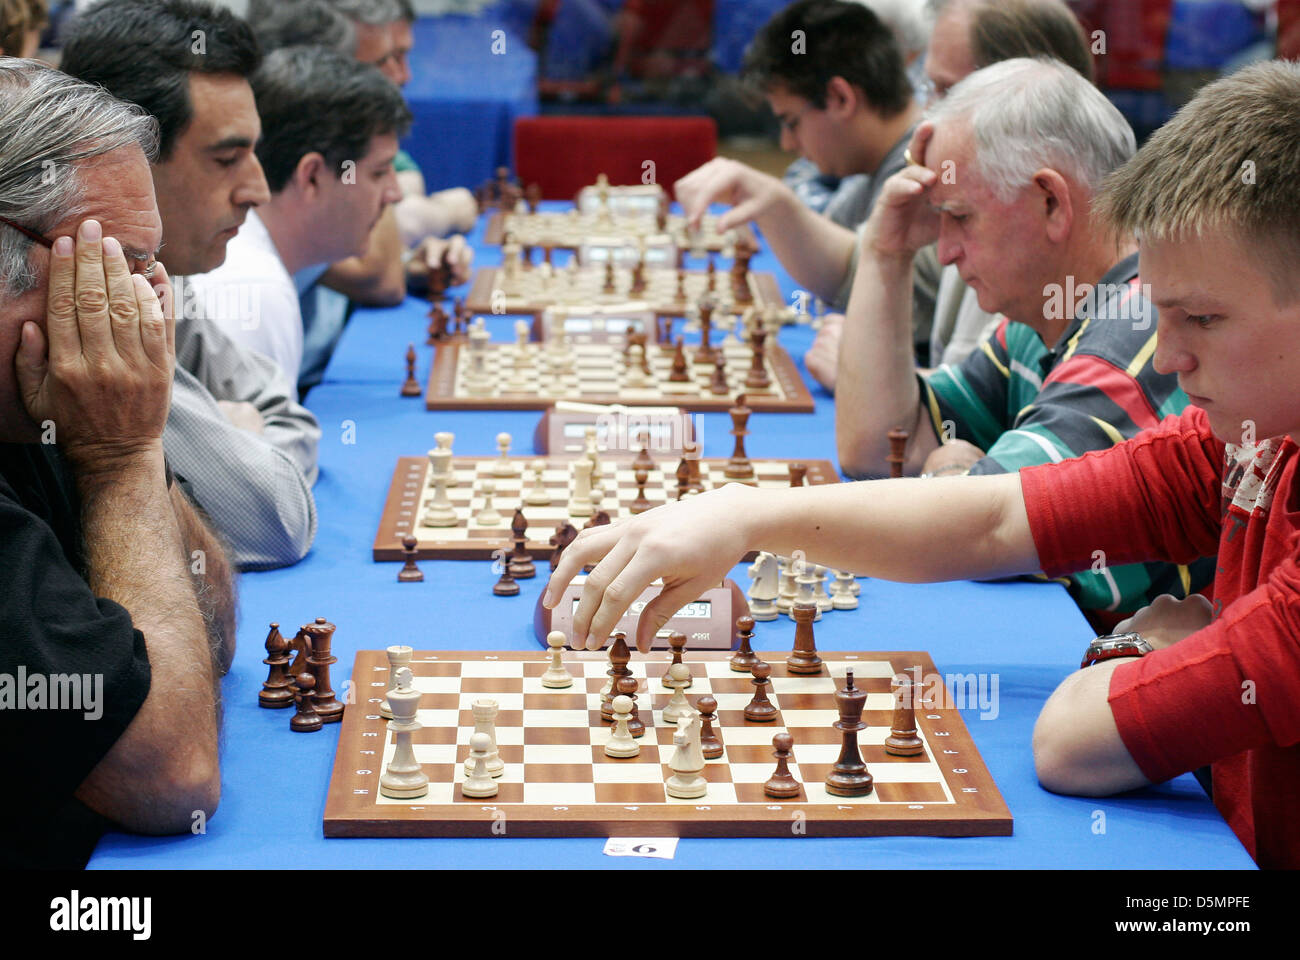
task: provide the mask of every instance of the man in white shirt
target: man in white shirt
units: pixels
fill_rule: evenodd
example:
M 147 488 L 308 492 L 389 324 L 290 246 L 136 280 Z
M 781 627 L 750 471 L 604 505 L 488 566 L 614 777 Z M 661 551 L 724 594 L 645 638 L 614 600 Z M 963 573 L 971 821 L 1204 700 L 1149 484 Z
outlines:
M 226 263 L 209 273 L 191 278 L 181 306 L 200 310 L 235 341 L 271 356 L 296 383 L 303 358 L 303 324 L 294 278 L 300 271 L 364 253 L 372 230 L 388 206 L 402 199 L 393 166 L 399 139 L 409 127 L 410 114 L 400 94 L 377 69 L 325 48 L 295 47 L 271 52 L 251 80 L 264 135 L 255 149 L 271 192 L 270 200 L 251 213 L 227 249 Z

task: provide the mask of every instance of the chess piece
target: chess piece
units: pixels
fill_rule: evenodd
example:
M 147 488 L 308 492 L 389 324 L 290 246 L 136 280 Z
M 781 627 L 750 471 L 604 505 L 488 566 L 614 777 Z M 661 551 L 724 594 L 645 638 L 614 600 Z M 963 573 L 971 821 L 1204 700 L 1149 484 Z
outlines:
M 386 648 L 386 653 L 389 663 L 389 674 L 384 690 L 392 689 L 397 686 L 397 674 L 400 669 L 409 665 L 413 655 L 413 647 L 402 645 L 393 645 Z M 389 720 L 394 719 L 389 703 L 385 698 L 381 703 L 378 711 L 381 716 Z
M 794 620 L 794 608 L 801 604 L 807 604 L 813 608 L 813 621 L 821 620 L 821 610 L 817 603 L 816 592 L 817 579 L 814 573 L 815 565 L 802 561 L 796 565 L 794 581 L 796 586 L 796 594 L 792 608 L 788 613 Z
M 715 352 L 710 342 L 712 310 L 712 302 L 706 297 L 700 301 L 699 310 L 701 329 L 701 345 L 697 348 L 692 363 L 699 365 L 705 364 L 710 365 L 714 364 L 715 358 Z
M 680 718 L 673 739 L 675 749 L 668 765 L 673 772 L 664 785 L 670 797 L 681 799 L 699 799 L 707 794 L 707 780 L 702 776 L 705 760 L 699 745 L 700 723 L 695 711 L 691 710 Z
M 648 450 L 648 432 L 642 431 L 639 438 L 640 450 L 632 462 L 631 467 L 634 471 L 645 471 L 647 474 L 655 470 L 656 466 L 654 461 L 650 456 Z
M 747 592 L 751 618 L 756 621 L 773 621 L 779 616 L 776 602 L 779 592 L 779 581 L 780 573 L 777 558 L 772 554 L 764 551 L 759 553 L 747 571 L 752 580 L 751 586 Z
M 779 612 L 790 614 L 796 594 L 794 564 L 790 558 L 778 557 L 778 573 L 779 577 L 778 592 L 775 604 Z
M 808 468 L 806 464 L 799 462 L 793 462 L 788 465 L 790 487 L 801 487 L 805 485 L 805 479 Z
M 776 718 L 778 711 L 768 698 L 769 677 L 771 672 L 771 666 L 760 660 L 751 667 L 752 681 L 755 689 L 751 702 L 744 707 L 743 714 L 745 719 L 754 722 L 771 722 Z
M 774 756 L 777 762 L 776 769 L 772 776 L 764 785 L 764 795 L 777 799 L 790 799 L 798 797 L 802 787 L 789 771 L 788 763 L 792 753 L 793 737 L 787 732 L 780 732 L 773 737 Z
M 766 333 L 761 323 L 755 323 L 750 334 L 751 358 L 751 366 L 744 382 L 745 387 L 751 390 L 766 391 L 772 383 L 766 371 L 765 348 Z
M 747 407 L 745 395 L 741 394 L 736 397 L 735 403 L 729 412 L 733 425 L 731 433 L 735 440 L 733 452 L 724 470 L 724 476 L 729 479 L 740 480 L 753 480 L 755 476 L 754 468 L 746 453 L 744 445 L 744 437 L 748 435 L 747 424 L 752 411 Z
M 555 533 L 547 540 L 554 547 L 550 559 L 550 568 L 552 572 L 557 568 L 562 552 L 578 536 L 578 530 L 566 519 L 557 523 Z
M 338 701 L 331 686 L 330 667 L 338 659 L 330 654 L 331 643 L 336 627 L 323 617 L 317 617 L 314 622 L 301 628 L 308 646 L 307 665 L 315 679 L 312 701 L 315 711 L 323 723 L 332 723 L 341 721 L 344 711 L 344 704 Z
M 725 396 L 729 391 L 725 367 L 725 357 L 723 349 L 719 349 L 715 351 L 714 362 L 714 369 L 710 381 L 710 393 L 716 396 Z
M 567 506 L 567 513 L 573 517 L 590 517 L 594 512 L 594 508 L 591 502 L 591 462 L 586 459 L 577 459 L 570 465 L 573 476 L 570 499 Z
M 429 504 L 420 520 L 421 526 L 438 527 L 457 526 L 458 518 L 446 489 L 454 483 L 454 476 L 451 466 L 452 453 L 450 449 L 439 446 L 427 453 L 430 466 L 430 481 L 435 491 L 433 500 Z
M 290 722 L 291 729 L 296 732 L 313 732 L 319 730 L 323 727 L 323 722 L 316 712 L 313 704 L 312 691 L 315 684 L 315 679 L 309 671 L 305 669 L 295 679 L 297 690 L 296 700 L 297 712 Z
M 622 632 L 616 632 L 610 645 L 609 658 L 610 667 L 607 671 L 609 681 L 601 691 L 602 709 L 602 719 L 612 720 L 612 716 L 607 709 L 609 703 L 617 693 L 616 686 L 619 680 L 625 677 L 632 677 L 632 672 L 628 666 L 631 659 L 631 654 L 626 642 L 626 635 Z
M 714 716 L 717 710 L 717 701 L 712 695 L 704 694 L 697 699 L 695 706 L 700 715 L 701 721 L 701 750 L 705 759 L 717 759 L 723 756 L 724 750 L 723 742 L 717 737 L 713 727 Z
M 662 716 L 665 723 L 670 725 L 676 723 L 679 719 L 695 712 L 687 700 L 684 692 L 690 681 L 690 674 L 689 667 L 681 662 L 670 666 L 667 677 L 669 686 L 673 688 L 674 692 L 668 703 L 663 707 Z
M 509 574 L 515 579 L 528 579 L 536 576 L 536 570 L 531 556 L 526 549 L 528 522 L 520 507 L 515 510 L 511 525 L 514 548 L 508 559 Z
M 416 356 L 414 345 L 410 344 L 405 355 L 406 365 L 406 377 L 399 394 L 404 397 L 417 397 L 421 395 L 422 391 L 415 374 Z
M 614 685 L 614 693 L 628 698 L 631 704 L 628 722 L 629 735 L 635 739 L 643 737 L 646 730 L 644 723 L 640 720 L 637 699 L 638 680 L 631 676 L 618 677 Z
M 489 743 L 485 751 L 484 761 L 488 775 L 494 779 L 504 774 L 504 763 L 499 754 L 496 740 L 495 721 L 498 711 L 498 702 L 492 699 L 484 698 L 472 702 L 471 710 L 475 723 L 474 736 L 483 735 L 488 738 Z M 465 763 L 465 774 L 470 776 L 472 768 L 472 758 Z
M 402 539 L 404 565 L 397 575 L 398 582 L 423 582 L 424 576 L 417 566 L 416 562 L 418 551 L 418 539 L 410 534 L 405 534 Z
M 550 656 L 550 665 L 540 678 L 542 686 L 553 689 L 570 688 L 573 684 L 573 678 L 563 665 L 562 652 L 566 642 L 566 637 L 562 631 L 553 630 L 548 633 L 547 640 Z
M 820 614 L 834 609 L 832 598 L 826 591 L 826 584 L 828 568 L 822 565 L 812 565 L 812 575 L 814 579 L 813 588 L 813 597 L 819 615 L 814 619 L 821 620 Z
M 489 773 L 486 764 L 486 760 L 492 745 L 490 739 L 486 734 L 474 733 L 470 739 L 469 771 L 461 787 L 462 797 L 480 799 L 495 796 L 498 791 L 498 784 Z
M 278 622 L 272 622 L 265 643 L 267 657 L 262 662 L 269 666 L 268 676 L 258 696 L 259 707 L 273 709 L 282 709 L 294 705 L 295 696 L 292 687 L 292 682 L 286 671 L 290 661 L 287 654 L 288 644 L 280 633 Z
M 799 602 L 793 605 L 793 617 L 796 623 L 796 630 L 794 648 L 785 662 L 790 673 L 802 675 L 818 674 L 822 672 L 823 661 L 816 651 L 812 622 L 817 611 L 815 604 Z
M 411 741 L 412 734 L 424 727 L 416 718 L 421 693 L 413 687 L 413 676 L 408 666 L 398 670 L 397 686 L 387 691 L 387 700 L 394 715 L 388 724 L 388 730 L 394 734 L 395 752 L 380 778 L 380 794 L 395 799 L 416 799 L 428 794 L 428 778 L 415 758 Z
M 645 487 L 648 480 L 648 472 L 643 468 L 636 468 L 634 474 L 634 478 L 637 485 L 637 494 L 629 508 L 631 514 L 636 515 L 651 509 L 651 505 L 645 494 Z
M 669 382 L 689 382 L 691 378 L 688 371 L 688 365 L 685 355 L 682 337 L 678 337 L 668 378 Z
M 662 679 L 663 686 L 667 689 L 673 689 L 673 684 L 669 682 L 672 665 L 682 664 L 687 639 L 686 635 L 679 631 L 672 631 L 667 638 L 672 658 L 668 669 Z M 692 685 L 693 681 L 688 675 L 687 688 Z
M 536 460 L 530 465 L 533 476 L 532 484 L 523 501 L 530 506 L 549 506 L 552 500 L 551 496 L 544 483 L 545 460 Z
M 614 728 L 603 750 L 607 756 L 615 758 L 629 758 L 637 756 L 640 751 L 640 744 L 631 735 L 628 724 L 633 702 L 625 695 L 614 696 L 612 703 L 614 719 Z
M 754 665 L 761 660 L 751 649 L 755 618 L 751 615 L 743 615 L 736 620 L 739 637 L 739 647 L 729 660 L 730 670 L 749 673 Z M 772 557 L 771 553 L 766 555 Z
M 504 550 L 497 550 L 497 556 L 500 560 L 502 568 L 500 576 L 492 591 L 495 596 L 515 596 L 520 594 L 520 587 L 510 573 L 510 566 Z
M 690 488 L 690 466 L 686 457 L 684 456 L 679 462 L 675 475 L 677 481 L 676 488 L 676 499 L 681 500 Z
M 867 727 L 860 719 L 866 700 L 866 692 L 854 686 L 852 671 L 846 671 L 846 685 L 836 691 L 835 697 L 840 717 L 832 726 L 840 730 L 843 738 L 840 756 L 825 779 L 826 788 L 829 793 L 839 796 L 868 796 L 873 790 L 873 778 L 862 760 L 857 738 L 859 732 Z
M 475 517 L 475 522 L 480 526 L 498 526 L 502 521 L 502 516 L 493 505 L 493 496 L 495 492 L 495 482 L 489 478 L 485 478 L 479 483 L 483 494 L 484 502 L 483 506 Z
M 452 447 L 455 437 L 454 433 L 447 431 L 439 431 L 434 434 L 435 450 L 440 451 L 445 451 L 445 459 L 440 452 L 438 461 L 440 465 L 438 469 L 447 475 L 446 487 L 450 489 L 456 487 L 459 483 L 454 471 L 454 467 L 452 463 L 453 455 Z
M 845 571 L 836 570 L 833 574 L 834 578 L 832 586 L 833 599 L 832 604 L 834 609 L 845 610 L 859 608 L 859 602 L 852 589 L 857 585 L 853 574 Z
M 906 447 L 909 436 L 908 432 L 900 428 L 894 428 L 889 430 L 887 435 L 890 449 L 886 459 L 889 464 L 889 478 L 902 478 L 904 465 L 906 458 Z
M 502 432 L 497 434 L 496 440 L 499 451 L 498 457 L 493 463 L 491 470 L 491 475 L 500 478 L 516 477 L 519 473 L 519 467 L 509 459 L 509 452 L 512 439 L 510 433 Z
M 893 679 L 894 708 L 890 732 L 884 743 L 886 753 L 897 756 L 921 756 L 924 752 L 924 743 L 917 734 L 915 718 L 914 690 L 911 677 L 906 674 L 899 674 Z

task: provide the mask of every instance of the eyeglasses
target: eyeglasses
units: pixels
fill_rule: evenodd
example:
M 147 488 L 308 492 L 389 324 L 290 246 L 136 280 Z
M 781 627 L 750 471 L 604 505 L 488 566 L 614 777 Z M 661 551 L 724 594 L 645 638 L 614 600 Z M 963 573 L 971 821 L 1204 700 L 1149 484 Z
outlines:
M 54 242 L 45 236 L 0 215 L 0 222 L 18 231 L 31 240 L 49 249 L 53 250 Z M 150 256 L 141 273 L 146 280 L 151 279 L 158 268 L 158 261 Z

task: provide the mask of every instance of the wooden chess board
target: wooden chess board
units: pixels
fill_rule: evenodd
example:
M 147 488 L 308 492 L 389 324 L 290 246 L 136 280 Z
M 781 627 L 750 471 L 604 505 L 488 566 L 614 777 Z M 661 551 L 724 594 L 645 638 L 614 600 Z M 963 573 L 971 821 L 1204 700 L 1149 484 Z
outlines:
M 537 559 L 546 561 L 553 549 L 549 542 L 558 522 L 567 518 L 580 530 L 590 517 L 569 517 L 567 509 L 570 487 L 569 457 L 509 457 L 518 472 L 514 477 L 496 477 L 491 473 L 496 457 L 453 457 L 452 468 L 458 482 L 447 490 L 459 518 L 455 527 L 424 527 L 418 521 L 435 492 L 430 480 L 431 467 L 427 456 L 400 457 L 391 482 L 372 549 L 374 561 L 402 561 L 402 538 L 409 533 L 417 537 L 419 559 L 490 559 L 497 550 L 513 548 L 510 526 L 514 511 L 533 484 L 531 464 L 540 459 L 547 464 L 542 479 L 553 499 L 549 506 L 522 504 L 528 524 L 527 549 Z M 601 457 L 600 484 L 605 492 L 598 508 L 608 512 L 612 520 L 628 515 L 638 491 L 630 461 Z M 653 507 L 676 498 L 676 461 L 661 461 L 647 479 L 646 498 Z M 789 487 L 789 460 L 752 460 L 759 487 Z M 492 502 L 502 518 L 498 525 L 484 528 L 475 518 L 484 505 L 482 480 L 491 478 L 496 486 Z M 840 482 L 838 473 L 828 460 L 807 460 L 806 484 L 816 485 Z M 700 459 L 700 475 L 706 490 L 730 482 L 723 475 L 727 459 Z
M 731 408 L 735 395 L 746 394 L 748 407 L 757 412 L 813 412 L 814 400 L 789 354 L 770 335 L 764 349 L 764 365 L 770 385 L 763 391 L 744 386 L 753 358 L 752 347 L 732 337 L 729 341 L 714 333 L 712 346 L 725 350 L 727 391 L 716 395 L 710 388 L 713 366 L 689 363 L 690 381 L 671 382 L 673 350 L 656 343 L 649 348 L 650 387 L 626 387 L 627 365 L 623 352 L 625 337 L 615 334 L 572 334 L 567 337 L 572 363 L 571 371 L 561 374 L 549 366 L 545 344 L 534 342 L 525 344 L 490 342 L 486 347 L 487 390 L 475 392 L 466 384 L 470 347 L 462 341 L 445 342 L 436 347 L 425 398 L 427 409 L 544 409 L 559 401 L 624 405 L 677 406 L 689 411 L 725 411 Z M 522 348 L 522 388 L 511 388 L 509 382 L 516 365 L 516 352 Z M 688 362 L 693 359 L 695 348 L 686 348 Z
M 358 700 L 345 712 L 324 815 L 324 834 L 329 837 L 658 836 L 692 837 L 918 835 L 944 836 L 1011 835 L 1013 819 L 956 709 L 923 699 L 929 689 L 923 682 L 915 717 L 924 755 L 903 758 L 886 754 L 883 745 L 892 721 L 891 677 L 919 666 L 924 678 L 938 675 L 931 658 L 924 652 L 850 653 L 821 651 L 825 664 L 820 676 L 796 677 L 785 669 L 784 652 L 767 654 L 773 669 L 769 698 L 780 711 L 773 723 L 746 722 L 741 712 L 753 693 L 749 675 L 730 670 L 727 652 L 686 652 L 693 676 L 688 700 L 708 692 L 719 702 L 714 727 L 725 748 L 722 758 L 706 762 L 707 795 L 701 799 L 679 800 L 665 794 L 674 729 L 659 716 L 671 693 L 660 683 L 668 662 L 667 654 L 634 655 L 629 667 L 641 682 L 637 709 L 647 728 L 638 757 L 614 760 L 603 753 L 612 726 L 601 721 L 599 692 L 606 679 L 606 653 L 565 651 L 566 666 L 576 680 L 570 689 L 547 689 L 539 681 L 550 660 L 546 653 L 417 651 L 410 664 L 421 698 L 416 718 L 425 728 L 412 734 L 415 756 L 430 779 L 428 795 L 413 801 L 381 797 L 378 780 L 396 746 L 377 710 L 387 687 L 389 664 L 383 651 L 359 651 L 351 674 Z M 828 794 L 823 781 L 842 748 L 833 693 L 849 668 L 867 697 L 858 744 L 875 786 L 868 796 L 846 798 Z M 470 800 L 460 793 L 473 725 L 471 704 L 482 697 L 497 700 L 496 740 L 505 768 L 496 797 Z M 787 731 L 795 740 L 790 771 L 803 786 L 798 798 L 777 801 L 766 797 L 761 786 L 773 773 L 772 737 Z
M 670 213 L 664 230 L 659 230 L 655 215 L 614 213 L 604 216 L 597 212 L 581 212 L 573 208 L 567 211 L 503 214 L 499 211 L 492 213 L 487 224 L 484 240 L 489 244 L 502 244 L 508 231 L 516 243 L 524 246 L 576 251 L 593 237 L 637 239 L 667 238 L 676 248 L 720 254 L 743 239 L 756 249 L 760 246 L 749 225 L 718 233 L 716 216 L 705 214 L 698 232 L 687 231 L 685 217 Z
M 535 315 L 552 306 L 571 307 L 626 306 L 652 310 L 657 317 L 684 317 L 707 292 L 715 298 L 715 315 L 743 312 L 750 305 L 761 311 L 778 311 L 783 322 L 795 311 L 786 307 L 775 277 L 770 273 L 748 273 L 746 277 L 749 300 L 742 303 L 736 296 L 730 271 L 722 268 L 714 273 L 712 292 L 707 271 L 683 270 L 682 297 L 678 298 L 678 271 L 671 269 L 646 269 L 643 273 L 646 288 L 640 292 L 632 292 L 633 270 L 616 266 L 613 271 L 613 292 L 605 292 L 605 270 L 603 266 L 590 266 L 558 270 L 548 282 L 539 268 L 519 266 L 511 279 L 503 268 L 484 267 L 477 271 L 466 301 L 469 311 L 476 314 Z

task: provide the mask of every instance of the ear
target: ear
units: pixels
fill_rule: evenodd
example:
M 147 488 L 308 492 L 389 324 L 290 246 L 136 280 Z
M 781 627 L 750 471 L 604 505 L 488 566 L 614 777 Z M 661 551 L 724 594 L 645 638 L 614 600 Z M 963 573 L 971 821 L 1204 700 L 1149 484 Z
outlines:
M 1048 238 L 1055 243 L 1061 243 L 1068 239 L 1073 223 L 1074 216 L 1073 203 L 1068 182 L 1055 170 L 1048 168 L 1042 168 L 1035 173 L 1032 182 L 1037 191 Z
M 295 168 L 292 181 L 299 190 L 307 198 L 314 199 L 321 188 L 324 178 L 328 174 L 323 156 L 317 152 L 310 152 L 301 157 Z
M 825 94 L 826 105 L 825 109 L 832 118 L 842 120 L 852 115 L 864 101 L 858 89 L 842 77 L 836 75 L 827 82 Z

